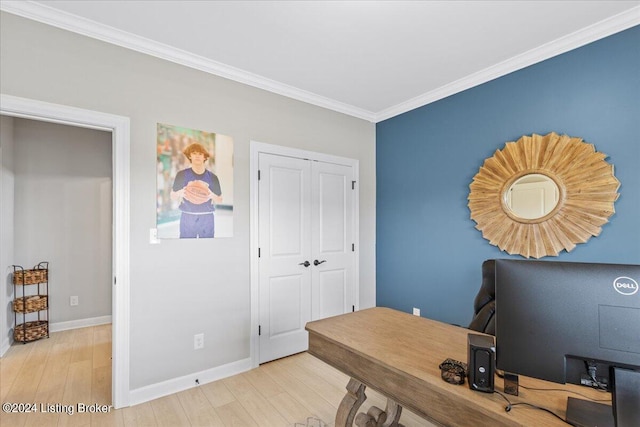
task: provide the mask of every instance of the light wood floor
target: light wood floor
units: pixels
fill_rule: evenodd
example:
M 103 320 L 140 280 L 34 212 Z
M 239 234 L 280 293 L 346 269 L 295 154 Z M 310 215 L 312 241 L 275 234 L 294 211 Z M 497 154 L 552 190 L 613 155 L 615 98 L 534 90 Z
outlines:
M 111 325 L 105 325 L 53 333 L 50 338 L 26 344 L 14 344 L 0 360 L 0 402 L 5 403 L 35 403 L 38 412 L 17 414 L 0 412 L 0 425 L 7 426 L 208 426 L 232 427 L 241 426 L 266 427 L 319 426 L 318 419 L 323 421 L 322 426 L 333 426 L 337 408 L 345 392 L 348 377 L 307 353 L 303 353 L 268 363 L 250 371 L 132 407 L 101 413 L 77 413 L 77 403 L 109 405 L 111 401 Z M 405 409 L 401 421 L 406 427 L 432 425 Z M 384 408 L 385 400 L 377 393 L 369 389 L 363 409 L 373 405 Z M 41 403 L 50 409 L 48 413 L 43 413 Z M 71 416 L 65 411 L 71 407 L 74 412 Z

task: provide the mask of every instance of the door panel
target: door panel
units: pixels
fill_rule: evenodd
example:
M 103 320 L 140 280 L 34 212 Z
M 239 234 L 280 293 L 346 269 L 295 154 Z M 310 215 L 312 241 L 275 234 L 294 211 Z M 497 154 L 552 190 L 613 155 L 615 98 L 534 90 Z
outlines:
M 308 345 L 308 337 L 304 327 L 311 318 L 311 269 L 300 264 L 310 259 L 311 250 L 310 221 L 310 195 L 308 189 L 310 185 L 310 163 L 303 160 L 260 153 L 259 158 L 261 177 L 259 184 L 259 236 L 260 244 L 259 273 L 260 337 L 259 364 L 264 362 L 306 350 Z
M 347 198 L 346 189 L 346 177 L 342 175 L 318 171 L 319 203 L 318 209 L 319 219 L 317 224 L 319 227 L 319 253 L 337 252 L 341 253 L 345 252 L 346 239 L 346 218 L 345 218 Z M 316 165 L 316 170 L 325 165 L 320 166 Z
M 270 246 L 270 253 L 271 257 L 303 256 L 303 240 L 306 236 L 303 227 L 308 226 L 304 220 L 305 200 L 302 187 L 305 183 L 304 170 L 290 167 L 273 166 L 268 170 L 269 190 L 271 200 L 269 204 L 270 228 L 269 238 Z
M 302 319 L 302 314 L 301 309 L 302 305 L 303 293 L 308 297 L 308 293 L 302 292 L 304 288 L 302 275 L 295 276 L 273 277 L 270 279 L 269 292 L 269 327 L 270 340 L 283 334 L 294 333 L 299 330 Z
M 318 318 L 324 318 L 345 313 L 345 308 L 347 304 L 347 297 L 346 293 L 348 288 L 346 277 L 347 273 L 345 269 L 327 270 L 318 273 L 319 278 L 318 289 L 319 293 L 318 310 Z
M 352 188 L 353 170 L 348 166 L 319 162 L 312 162 L 312 223 L 313 259 L 323 263 L 312 268 L 312 316 L 314 320 L 351 311 L 355 300 L 355 280 L 353 242 L 353 192 Z

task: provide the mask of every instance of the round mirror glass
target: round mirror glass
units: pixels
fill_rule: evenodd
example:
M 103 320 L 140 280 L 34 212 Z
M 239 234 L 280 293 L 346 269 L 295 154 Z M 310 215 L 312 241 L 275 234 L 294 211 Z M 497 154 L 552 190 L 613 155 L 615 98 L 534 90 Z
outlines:
M 559 189 L 556 183 L 548 176 L 541 174 L 528 174 L 518 179 L 510 186 L 505 195 L 505 204 L 515 216 L 524 219 L 538 219 L 547 215 L 556 207 L 559 200 Z

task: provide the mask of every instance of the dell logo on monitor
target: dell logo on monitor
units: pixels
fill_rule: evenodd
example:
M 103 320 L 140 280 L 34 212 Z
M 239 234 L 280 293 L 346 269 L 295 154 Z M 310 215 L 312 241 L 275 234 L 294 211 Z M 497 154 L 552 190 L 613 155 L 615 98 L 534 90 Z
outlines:
M 634 279 L 627 277 L 619 277 L 614 280 L 613 285 L 614 289 L 619 293 L 626 296 L 634 294 L 638 292 L 638 283 Z

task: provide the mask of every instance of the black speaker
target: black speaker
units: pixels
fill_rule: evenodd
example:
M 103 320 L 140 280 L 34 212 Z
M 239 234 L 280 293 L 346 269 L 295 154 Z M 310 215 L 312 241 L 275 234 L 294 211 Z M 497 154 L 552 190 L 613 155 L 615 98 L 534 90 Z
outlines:
M 485 392 L 494 392 L 495 357 L 495 348 L 494 341 L 492 336 L 473 334 L 468 334 L 468 379 L 469 387 L 473 390 Z

